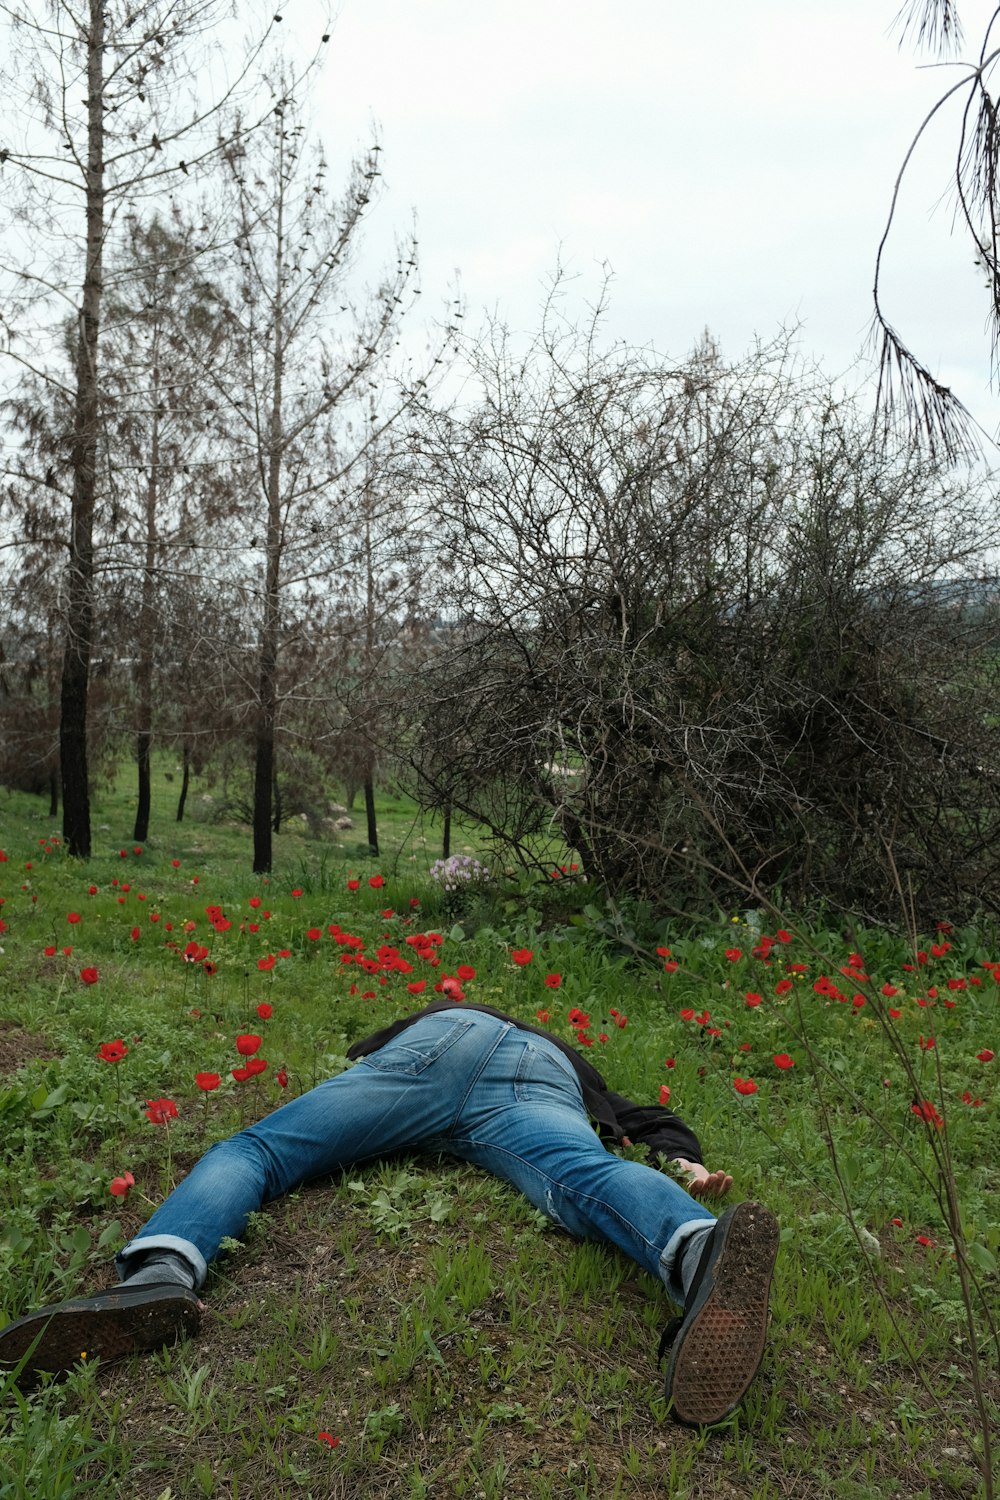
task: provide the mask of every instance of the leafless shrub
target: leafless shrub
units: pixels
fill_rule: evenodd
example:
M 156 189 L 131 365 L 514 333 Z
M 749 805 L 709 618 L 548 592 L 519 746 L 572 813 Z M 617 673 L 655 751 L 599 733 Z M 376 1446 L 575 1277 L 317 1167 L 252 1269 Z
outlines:
M 997 589 L 981 578 L 992 508 L 987 489 L 912 452 L 873 451 L 868 419 L 817 379 L 795 371 L 785 338 L 730 367 L 708 341 L 679 367 L 629 349 L 600 352 L 596 323 L 583 335 L 557 323 L 553 307 L 533 348 L 516 358 L 501 332 L 479 354 L 484 400 L 469 420 L 430 427 L 421 448 L 440 515 L 439 544 L 456 603 L 416 688 L 424 709 L 408 749 L 422 798 L 481 818 L 527 861 L 547 827 L 580 853 L 587 871 L 610 892 L 640 894 L 675 910 L 752 885 L 793 902 L 825 900 L 891 921 L 898 911 L 886 864 L 887 844 L 911 877 L 918 905 L 928 917 L 998 906 L 1000 769 L 995 720 Z

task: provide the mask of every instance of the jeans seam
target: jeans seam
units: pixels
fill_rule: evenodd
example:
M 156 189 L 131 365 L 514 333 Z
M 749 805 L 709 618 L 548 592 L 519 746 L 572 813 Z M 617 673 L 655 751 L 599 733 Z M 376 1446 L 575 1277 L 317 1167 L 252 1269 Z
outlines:
M 491 1060 L 499 1047 L 514 1028 L 513 1023 L 508 1023 L 498 1034 L 493 1045 L 481 1059 L 478 1066 L 468 1081 L 465 1092 L 449 1126 L 444 1133 L 446 1138 L 451 1138 L 461 1116 L 464 1111 L 470 1096 L 480 1076 Z

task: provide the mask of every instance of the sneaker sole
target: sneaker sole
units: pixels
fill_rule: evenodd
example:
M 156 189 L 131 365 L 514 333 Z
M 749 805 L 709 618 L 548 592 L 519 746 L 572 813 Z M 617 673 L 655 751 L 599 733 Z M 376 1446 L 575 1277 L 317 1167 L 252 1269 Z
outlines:
M 93 1297 L 46 1307 L 0 1329 L 0 1374 L 14 1368 L 14 1382 L 23 1388 L 34 1384 L 40 1373 L 65 1374 L 81 1361 L 111 1361 L 173 1342 L 182 1331 L 194 1331 L 201 1318 L 196 1294 L 178 1286 L 151 1286 L 142 1288 L 113 1290 Z
M 728 1217 L 721 1245 L 707 1270 L 695 1300 L 675 1340 L 664 1383 L 674 1419 L 688 1426 L 712 1426 L 732 1414 L 760 1368 L 765 1344 L 770 1284 L 779 1244 L 779 1226 L 773 1213 L 760 1203 L 740 1203 Z

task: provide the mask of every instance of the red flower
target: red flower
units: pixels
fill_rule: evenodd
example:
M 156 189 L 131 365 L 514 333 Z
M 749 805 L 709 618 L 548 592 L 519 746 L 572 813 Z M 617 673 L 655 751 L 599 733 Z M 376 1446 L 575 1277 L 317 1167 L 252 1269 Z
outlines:
M 255 910 L 261 907 L 262 902 L 260 896 L 253 896 L 249 898 L 248 905 Z
M 270 1019 L 273 1013 L 273 1008 L 271 1004 L 262 1001 L 256 1008 L 256 1013 L 260 1018 L 265 1020 Z
M 540 1023 L 544 1025 L 549 1023 L 550 1018 L 550 1014 L 548 1010 L 544 1009 L 540 1009 L 536 1011 L 536 1017 Z
M 472 980 L 476 977 L 476 969 L 470 965 L 466 964 L 460 964 L 456 971 L 458 979 L 464 982 Z
M 921 1233 L 920 1235 L 916 1236 L 916 1243 L 922 1246 L 931 1248 L 935 1246 L 935 1241 L 930 1237 Z
M 78 924 L 81 920 L 80 914 L 74 911 L 72 911 L 67 914 L 67 921 L 71 924 Z
M 328 1431 L 320 1430 L 317 1434 L 317 1440 L 322 1443 L 326 1444 L 329 1448 L 334 1449 L 340 1445 L 341 1441 L 341 1437 L 332 1435 Z
M 45 957 L 50 957 L 55 955 L 56 951 L 55 945 L 49 945 L 44 948 L 43 952 Z
M 376 874 L 368 878 L 368 882 L 370 887 L 374 889 L 379 889 L 384 886 L 385 882 L 384 876 L 380 874 Z
M 209 977 L 213 976 L 217 971 L 217 966 L 213 961 L 205 960 L 202 965 L 204 973 Z
M 292 888 L 291 894 L 293 898 L 300 898 L 303 893 L 302 888 Z
M 79 976 L 82 982 L 88 985 L 92 985 L 97 983 L 99 979 L 99 973 L 96 967 L 89 966 L 81 969 Z
M 407 991 L 414 994 L 422 993 L 426 987 L 427 980 L 419 980 L 417 981 L 412 981 L 407 984 Z
M 254 1034 L 239 1034 L 236 1039 L 236 1049 L 241 1056 L 248 1057 L 257 1052 L 262 1043 L 262 1036 Z
M 156 1100 L 148 1100 L 145 1112 L 152 1123 L 166 1126 L 169 1120 L 177 1117 L 178 1113 L 176 1104 L 170 1098 L 161 1098 Z
M 358 890 L 360 886 L 360 881 L 357 879 L 348 879 L 346 883 L 348 890 L 353 892 Z
M 136 1184 L 132 1172 L 126 1171 L 123 1175 L 112 1179 L 109 1188 L 110 1195 L 126 1199 L 130 1189 Z
M 530 963 L 534 956 L 532 950 L 525 948 L 512 950 L 511 955 L 512 960 L 518 967 L 523 967 Z
M 280 1087 L 284 1088 L 288 1086 L 289 1078 L 286 1068 L 280 1068 L 275 1075 L 276 1080 Z
M 933 1050 L 936 1044 L 936 1039 L 932 1036 L 925 1037 L 921 1034 L 918 1038 L 918 1044 L 921 1051 Z
M 111 1042 L 105 1042 L 101 1044 L 96 1055 L 102 1060 L 112 1063 L 121 1061 L 129 1049 L 121 1038 Z
M 759 1006 L 762 1002 L 762 994 L 755 992 L 746 992 L 745 997 L 746 1003 L 748 1007 L 753 1008 Z
M 268 1065 L 267 1061 L 258 1057 L 250 1057 L 245 1066 L 246 1073 L 250 1076 L 255 1076 L 261 1074 L 267 1069 Z
M 671 1094 L 670 1087 L 666 1084 L 661 1084 L 659 1094 L 659 1102 L 661 1106 L 666 1106 L 670 1100 Z
M 791 1069 L 794 1065 L 794 1061 L 792 1057 L 786 1053 L 773 1055 L 773 1061 L 776 1067 L 782 1070 Z
M 275 955 L 269 954 L 257 960 L 257 966 L 260 971 L 267 971 L 274 969 L 276 962 Z
M 758 1085 L 751 1079 L 738 1076 L 734 1080 L 734 1087 L 736 1091 L 742 1095 L 751 1095 L 758 1091 Z
M 98 887 L 92 883 L 88 888 L 88 894 L 92 896 L 98 894 Z
M 138 941 L 141 931 L 138 926 L 134 926 L 131 930 L 130 934 L 132 942 Z
M 735 962 L 742 958 L 742 950 L 738 948 L 732 947 L 725 950 L 725 957 L 731 962 Z
M 981 1098 L 973 1096 L 969 1090 L 965 1090 L 962 1095 L 962 1101 L 968 1105 L 975 1107 L 981 1106 L 982 1102 Z
M 220 1085 L 221 1077 L 218 1073 L 208 1072 L 197 1072 L 195 1076 L 195 1081 L 198 1088 L 206 1093 L 214 1090 Z
M 664 1066 L 669 1069 L 674 1069 L 676 1061 L 674 1057 L 670 1057 L 664 1060 Z
M 784 929 L 778 929 L 775 935 L 777 940 L 786 945 L 792 941 L 792 934 L 788 931 Z
M 306 935 L 307 939 L 314 942 L 320 940 L 322 933 L 320 928 L 312 927 L 307 930 Z
M 978 1060 L 986 1064 L 994 1059 L 994 1053 L 991 1049 L 985 1048 L 976 1054 L 977 1060 Z
M 170 861 L 172 866 L 175 869 L 180 867 L 181 863 L 180 859 L 175 858 Z
M 932 1101 L 923 1100 L 911 1105 L 911 1111 L 916 1115 L 939 1129 L 943 1128 L 944 1122 Z
M 561 974 L 555 972 L 546 974 L 544 982 L 546 986 L 552 989 L 556 989 L 560 987 L 562 982 L 562 978 Z
M 775 986 L 775 991 L 777 995 L 783 995 L 789 992 L 793 987 L 793 982 L 788 979 L 781 979 Z
M 231 1070 L 231 1075 L 235 1081 L 242 1083 L 246 1081 L 251 1075 L 246 1067 L 240 1066 Z

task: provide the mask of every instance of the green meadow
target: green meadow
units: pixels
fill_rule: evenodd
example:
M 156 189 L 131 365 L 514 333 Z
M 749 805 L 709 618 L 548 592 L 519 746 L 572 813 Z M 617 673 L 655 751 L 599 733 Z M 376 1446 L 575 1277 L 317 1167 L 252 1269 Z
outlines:
M 686 926 L 607 909 L 567 863 L 534 880 L 501 870 L 472 830 L 455 829 L 452 852 L 475 854 L 493 878 L 449 893 L 430 874 L 442 831 L 400 800 L 380 807 L 381 858 L 372 860 L 360 826 L 320 841 L 297 822 L 277 837 L 272 877 L 251 877 L 247 830 L 215 821 L 196 791 L 181 825 L 165 800 L 155 808 L 150 842 L 133 845 L 127 795 L 109 790 L 95 806 L 95 856 L 85 865 L 67 858 L 40 801 L 2 793 L 0 814 L 0 1325 L 42 1304 L 110 1284 L 112 1257 L 207 1145 L 343 1068 L 350 1041 L 429 1001 L 446 977 L 457 978 L 466 999 L 501 1007 L 584 1047 L 615 1088 L 650 1104 L 663 1097 L 699 1131 L 709 1163 L 734 1173 L 734 1196 L 767 1200 L 783 1224 L 767 1359 L 742 1409 L 717 1431 L 689 1431 L 670 1421 L 655 1354 L 670 1309 L 660 1286 L 612 1248 L 573 1242 L 503 1184 L 447 1159 L 399 1159 L 312 1184 L 263 1211 L 211 1271 L 199 1334 L 154 1355 L 104 1367 L 84 1360 L 69 1379 L 22 1394 L 0 1376 L 0 1495 L 29 1500 L 452 1496 L 480 1500 L 681 1497 L 990 1497 L 997 1431 L 997 1204 L 1000 948 L 994 932 L 942 925 L 909 938 L 800 913 L 716 909 Z M 235 1039 L 260 1037 L 249 1074 Z

